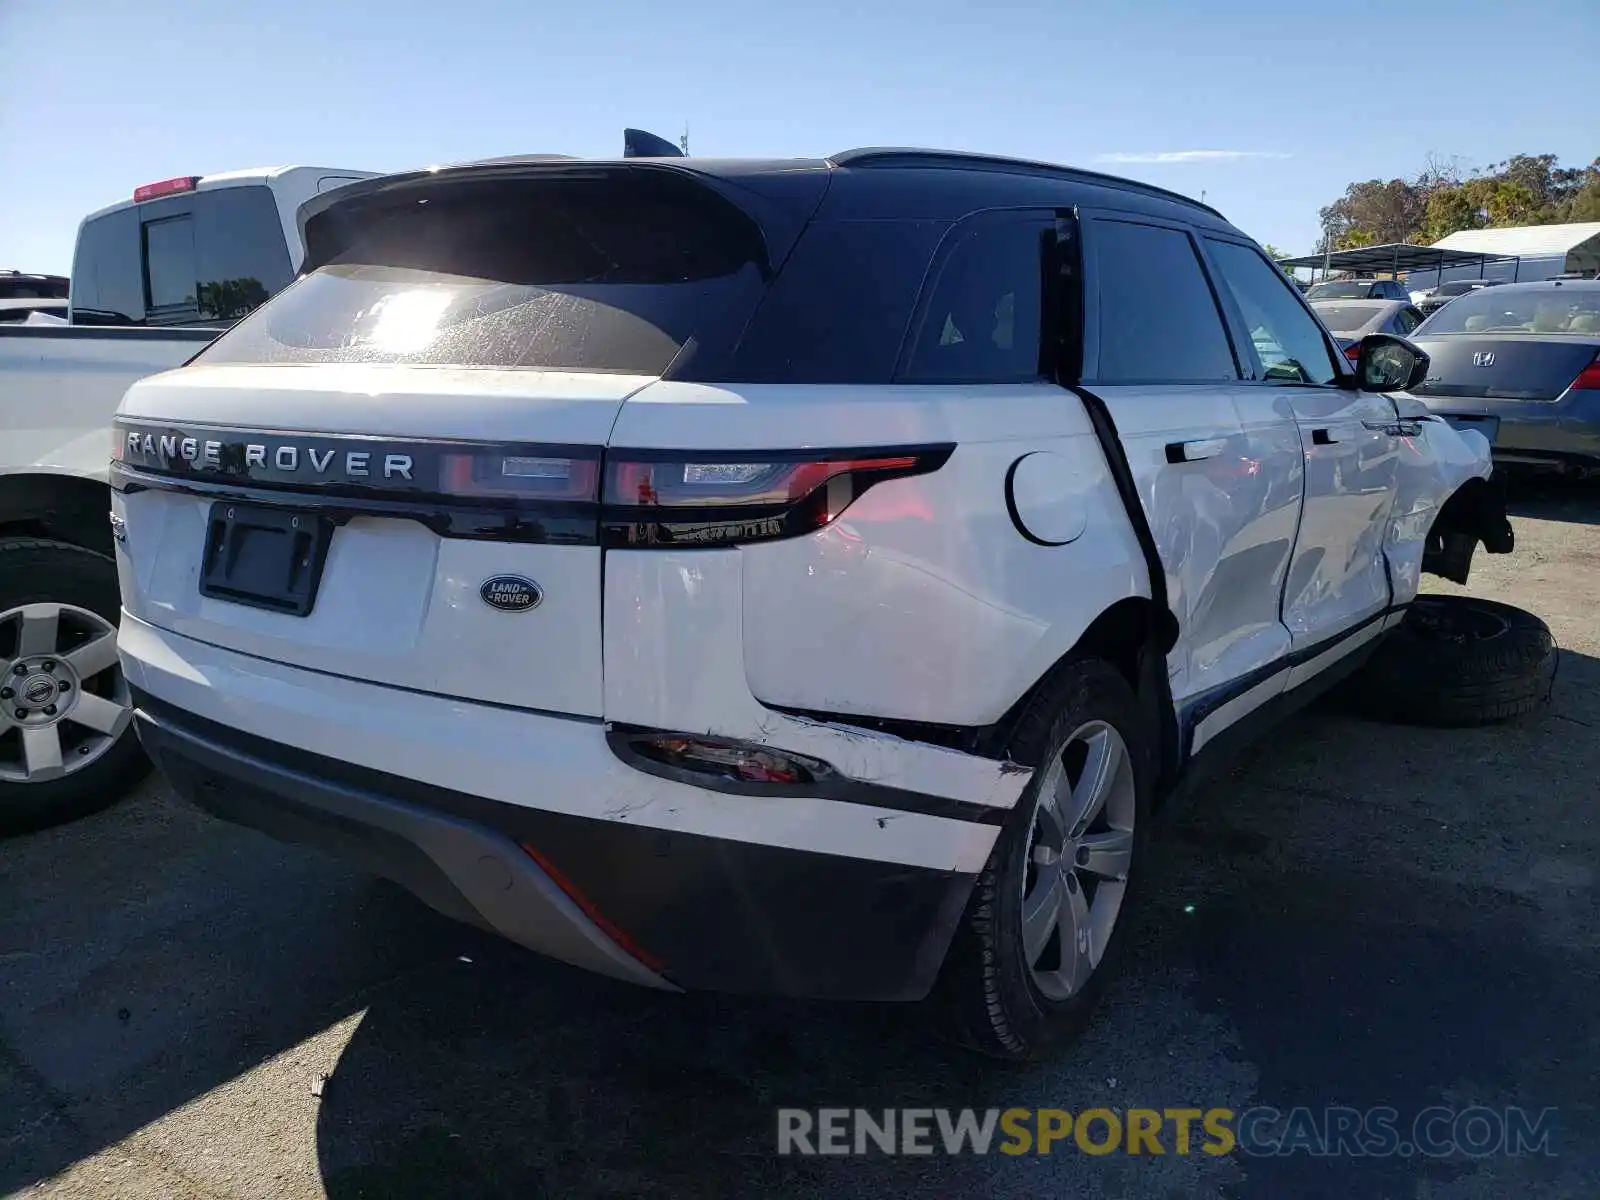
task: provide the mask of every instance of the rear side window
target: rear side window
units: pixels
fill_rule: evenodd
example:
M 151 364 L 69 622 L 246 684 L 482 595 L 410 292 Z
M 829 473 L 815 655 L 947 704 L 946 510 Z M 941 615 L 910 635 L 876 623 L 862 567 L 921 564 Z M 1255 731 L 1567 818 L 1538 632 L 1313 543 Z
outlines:
M 1094 314 L 1099 359 L 1093 375 L 1099 382 L 1213 382 L 1237 379 L 1238 373 L 1224 324 L 1192 241 L 1186 233 L 1172 228 L 1111 220 L 1095 220 L 1093 224 L 1091 249 L 1097 302 Z
M 939 264 L 919 321 L 903 378 L 918 383 L 987 383 L 1028 381 L 1040 377 L 1040 338 L 1046 237 L 1054 237 L 1054 221 L 1017 213 L 982 217 L 956 233 Z
M 199 361 L 263 363 L 362 362 L 662 374 L 684 347 L 698 341 L 727 342 L 727 322 L 742 322 L 760 289 L 765 268 L 761 235 L 753 222 L 701 184 L 643 172 L 631 175 L 447 185 L 430 193 L 413 191 L 360 213 L 356 232 L 342 251 L 208 347 Z
M 892 378 L 930 260 L 950 223 L 930 220 L 823 220 L 808 228 L 737 342 L 723 355 L 710 346 L 684 375 L 702 381 L 761 383 L 859 384 L 888 383 Z

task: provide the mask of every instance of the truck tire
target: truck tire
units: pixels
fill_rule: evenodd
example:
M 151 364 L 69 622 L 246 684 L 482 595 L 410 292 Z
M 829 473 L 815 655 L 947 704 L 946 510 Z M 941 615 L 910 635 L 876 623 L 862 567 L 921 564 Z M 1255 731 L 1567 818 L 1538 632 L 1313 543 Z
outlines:
M 1377 649 L 1369 663 L 1345 685 L 1346 706 L 1363 716 L 1406 724 L 1443 727 L 1466 727 L 1504 721 L 1530 712 L 1548 700 L 1557 666 L 1557 650 L 1550 629 L 1540 618 L 1522 609 L 1472 596 L 1423 594 L 1413 602 L 1405 618 Z
M 1035 775 L 1001 833 L 977 882 L 941 972 L 934 1000 L 939 1015 L 959 1041 L 994 1057 L 1015 1060 L 1034 1060 L 1081 1032 L 1116 968 L 1145 855 L 1156 762 L 1134 692 L 1118 669 L 1100 660 L 1086 659 L 1066 664 L 1026 707 L 1010 744 L 1011 757 L 1035 768 Z
M 67 543 L 33 538 L 0 539 L 0 835 L 30 831 L 69 820 L 109 805 L 145 774 L 149 767 L 132 726 L 130 694 L 115 653 L 115 631 L 121 607 L 115 564 L 109 557 Z

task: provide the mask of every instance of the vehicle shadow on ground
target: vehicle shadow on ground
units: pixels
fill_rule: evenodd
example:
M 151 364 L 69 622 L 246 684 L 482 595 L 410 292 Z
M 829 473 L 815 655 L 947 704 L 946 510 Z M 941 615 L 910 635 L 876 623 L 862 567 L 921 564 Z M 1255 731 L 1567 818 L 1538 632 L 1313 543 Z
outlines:
M 930 1037 L 921 1009 L 659 995 L 571 971 L 434 915 L 396 890 L 176 805 L 154 784 L 137 802 L 54 832 L 5 844 L 0 878 L 0 1195 L 27 1186 L 134 1134 L 356 1013 L 364 1014 L 317 1102 L 317 1165 L 330 1196 L 861 1196 L 1138 1194 L 1239 1197 L 1406 1194 L 1470 1170 L 1458 1162 L 1086 1156 L 1069 1148 L 1048 1158 L 780 1158 L 774 1153 L 777 1107 L 1168 1107 L 1508 1103 L 1559 1107 L 1594 1131 L 1600 930 L 1592 873 L 1600 848 L 1592 816 L 1600 770 L 1600 660 L 1566 652 L 1551 707 L 1509 726 L 1467 731 L 1413 730 L 1306 713 L 1201 792 L 1158 841 L 1129 962 L 1084 1041 L 1045 1064 L 1019 1068 L 982 1060 Z M 186 1132 L 174 1147 L 190 1154 L 244 1153 L 248 1109 L 220 1101 L 215 1133 Z M 1514 1194 L 1549 1183 L 1550 1160 L 1525 1160 L 1481 1194 Z M 1572 1195 L 1600 1195 L 1592 1173 Z
M 1582 849 L 1519 865 L 1525 838 L 1547 837 L 1548 809 L 1591 803 L 1600 750 L 1600 660 L 1568 653 L 1552 707 L 1510 726 L 1470 731 L 1407 730 L 1314 711 L 1203 790 L 1161 838 L 1128 970 L 1083 1042 L 1046 1065 L 1018 1067 L 981 1060 L 932 1037 L 921 1010 L 649 994 L 547 964 L 486 938 L 461 961 L 374 997 L 328 1086 L 318 1120 L 319 1164 L 333 1200 L 366 1196 L 842 1196 L 1128 1194 L 1238 1196 L 1396 1194 L 1490 1168 L 1459 1161 L 1088 1157 L 1069 1148 L 1048 1158 L 795 1158 L 775 1154 L 777 1107 L 1201 1107 L 1389 1105 L 1411 1115 L 1432 1104 L 1519 1103 L 1591 1119 L 1596 1020 L 1586 999 L 1600 983 L 1593 954 L 1576 959 L 1540 925 L 1540 895 L 1506 894 L 1506 873 L 1581 867 Z M 1556 1186 L 1559 1163 L 1545 1158 L 1514 1162 L 1516 1186 Z M 1573 919 L 1595 930 L 1592 890 Z M 1548 776 L 1514 767 L 1532 760 L 1550 765 Z

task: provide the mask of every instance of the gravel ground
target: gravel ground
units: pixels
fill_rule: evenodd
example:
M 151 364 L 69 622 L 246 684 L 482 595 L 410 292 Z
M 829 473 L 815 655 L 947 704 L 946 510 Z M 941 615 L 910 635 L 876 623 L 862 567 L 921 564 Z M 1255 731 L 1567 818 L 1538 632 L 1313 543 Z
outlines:
M 1084 1042 L 1048 1065 L 1014 1069 L 970 1058 L 926 1039 L 914 1009 L 659 996 L 574 972 L 437 917 L 393 888 L 189 811 L 153 779 L 130 801 L 74 826 L 0 844 L 0 1192 L 42 1197 L 734 1196 L 1079 1195 L 1444 1198 L 1600 1195 L 1600 919 L 1596 801 L 1600 785 L 1600 492 L 1569 489 L 1526 495 L 1517 505 L 1518 554 L 1479 559 L 1472 590 L 1533 609 L 1552 625 L 1565 651 L 1551 707 L 1513 725 L 1458 733 L 1385 727 L 1318 711 L 1295 719 L 1201 793 L 1161 840 L 1131 962 Z M 1082 1155 L 837 1159 L 775 1157 L 775 1106 L 869 1107 L 1395 1107 L 1405 1120 L 1428 1105 L 1557 1108 L 1552 1155 L 1353 1158 Z

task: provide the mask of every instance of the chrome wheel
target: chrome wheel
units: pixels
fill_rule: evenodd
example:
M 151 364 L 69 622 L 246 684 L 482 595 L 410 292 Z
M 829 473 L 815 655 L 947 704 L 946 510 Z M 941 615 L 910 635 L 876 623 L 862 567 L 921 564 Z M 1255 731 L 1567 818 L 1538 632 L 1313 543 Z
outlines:
M 100 759 L 114 746 L 132 719 L 131 696 L 118 664 L 115 627 L 99 614 L 77 606 L 44 602 L 26 604 L 0 613 L 0 782 L 41 783 L 75 773 Z
M 1036 986 L 1049 999 L 1064 1000 L 1080 992 L 1101 960 L 1123 903 L 1133 851 L 1137 801 L 1135 773 L 1126 743 L 1116 729 L 1103 721 L 1091 721 L 1076 729 L 1044 770 L 1028 843 L 1023 887 L 1021 932 L 1024 955 Z

